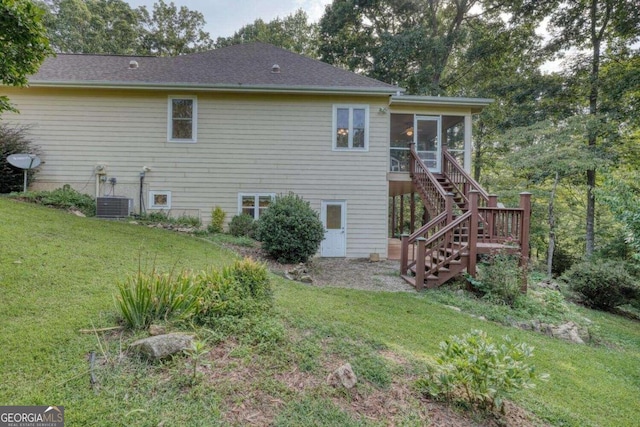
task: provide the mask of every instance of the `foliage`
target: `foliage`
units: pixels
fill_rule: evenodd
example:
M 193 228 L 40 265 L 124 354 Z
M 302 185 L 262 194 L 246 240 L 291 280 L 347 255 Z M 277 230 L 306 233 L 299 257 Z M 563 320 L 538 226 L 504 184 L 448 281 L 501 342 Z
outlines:
M 38 154 L 27 134 L 28 129 L 24 127 L 12 127 L 6 124 L 0 124 L 0 193 L 8 193 L 23 190 L 24 178 L 23 170 L 16 168 L 9 164 L 6 158 L 12 154 L 25 153 Z M 27 170 L 28 180 L 31 181 L 36 173 L 35 169 Z
M 21 87 L 27 85 L 27 76 L 37 72 L 40 65 L 51 52 L 45 29 L 42 23 L 42 10 L 29 0 L 2 0 L 0 6 L 0 85 L 15 86 Z M 0 94 L 0 113 L 7 110 L 16 111 L 9 101 L 8 97 Z
M 487 409 L 504 411 L 504 399 L 515 391 L 535 387 L 534 380 L 545 379 L 546 375 L 537 374 L 534 366 L 526 363 L 532 356 L 533 348 L 524 343 L 516 344 L 508 337 L 504 337 L 504 343 L 498 346 L 487 335 L 484 331 L 475 330 L 460 337 L 454 335 L 440 344 L 440 352 L 436 359 L 436 364 L 430 369 L 427 377 L 419 381 L 419 387 L 432 397 L 443 397 L 448 400 L 452 400 L 456 393 L 463 395 L 466 400 Z
M 257 19 L 251 24 L 247 24 L 234 33 L 234 35 L 226 38 L 219 37 L 216 41 L 216 48 L 224 47 L 236 44 L 255 42 L 259 42 L 268 43 L 284 49 L 311 57 L 316 57 L 317 25 L 308 22 L 308 15 L 301 9 L 298 10 L 282 19 L 278 18 L 266 23 L 261 19 Z
M 202 224 L 201 220 L 197 217 L 183 215 L 176 217 L 171 216 L 170 212 L 161 211 L 154 211 L 142 213 L 137 216 L 138 221 L 143 224 L 158 224 L 180 226 L 199 228 Z
M 232 236 L 239 237 L 245 237 L 254 238 L 255 236 L 257 225 L 256 221 L 254 220 L 252 216 L 245 214 L 241 214 L 233 217 L 229 225 L 229 232 Z
M 203 30 L 206 22 L 201 12 L 189 10 L 186 6 L 182 6 L 178 9 L 173 2 L 166 4 L 164 0 L 160 0 L 153 4 L 153 10 L 150 15 L 144 5 L 138 9 L 141 14 L 141 22 L 144 27 L 141 36 L 142 50 L 146 53 L 161 56 L 174 56 L 210 49 L 214 46 L 209 34 Z
M 188 356 L 191 360 L 192 366 L 191 379 L 191 383 L 194 384 L 196 383 L 198 371 L 198 367 L 203 363 L 204 357 L 210 352 L 206 347 L 206 343 L 200 340 L 194 340 L 190 348 L 183 350 L 184 354 Z
M 591 259 L 574 265 L 562 276 L 563 280 L 569 284 L 570 289 L 579 294 L 583 302 L 586 306 L 601 310 L 611 311 L 617 306 L 631 302 L 640 298 L 640 288 L 621 263 L 616 261 L 605 261 L 598 259 Z
M 521 270 L 518 265 L 518 257 L 505 253 L 497 253 L 489 257 L 482 263 L 478 265 L 477 279 L 469 278 L 473 287 L 482 293 L 483 296 L 491 301 L 513 306 L 518 298 L 521 294 L 522 277 L 524 273 Z
M 12 197 L 29 202 L 66 210 L 71 209 L 77 209 L 82 212 L 85 216 L 95 216 L 96 210 L 95 201 L 92 196 L 78 192 L 68 185 L 66 185 L 61 188 L 49 191 L 44 190 L 42 191 L 22 193 L 15 193 L 11 195 Z
M 139 39 L 142 28 L 140 21 L 141 15 L 139 10 L 134 9 L 126 2 L 122 0 L 52 0 L 41 4 L 47 11 L 44 21 L 52 47 L 58 52 L 69 53 L 114 54 L 127 55 L 140 53 Z
M 47 11 L 44 22 L 53 47 L 57 52 L 68 53 L 93 53 L 131 55 L 149 55 L 172 56 L 209 49 L 214 45 L 208 33 L 202 30 L 206 22 L 201 12 L 189 10 L 186 6 L 177 7 L 173 2 L 167 3 L 161 0 L 155 3 L 150 13 L 145 6 L 133 8 L 123 0 L 52 0 L 40 2 L 41 6 Z
M 143 329 L 155 321 L 184 320 L 193 316 L 197 312 L 200 294 L 200 288 L 191 273 L 184 271 L 175 276 L 167 273 L 161 274 L 154 270 L 149 273 L 145 273 L 139 270 L 135 276 L 130 276 L 125 281 L 117 283 L 118 293 L 115 299 L 116 306 L 127 326 L 133 329 Z
M 226 215 L 225 211 L 221 207 L 217 206 L 212 210 L 211 217 L 211 221 L 208 227 L 208 231 L 211 233 L 223 233 L 223 228 L 224 222 Z
M 305 262 L 316 253 L 324 236 L 324 228 L 317 212 L 311 208 L 309 202 L 304 201 L 300 196 L 290 193 L 286 195 L 277 196 L 275 200 L 261 216 L 258 222 L 258 238 L 262 241 L 264 250 L 279 262 L 284 263 L 294 263 Z
M 262 314 L 270 311 L 273 303 L 273 295 L 271 285 L 266 266 L 248 258 L 237 262 L 232 265 L 221 269 L 211 269 L 201 272 L 196 279 L 202 291 L 201 299 L 198 309 L 197 321 L 205 325 L 215 324 L 218 319 L 225 316 L 243 317 Z
M 618 221 L 623 225 L 625 233 L 625 242 L 633 249 L 636 260 L 640 260 L 640 187 L 638 184 L 640 178 L 640 174 L 637 171 L 626 174 L 625 179 L 614 181 L 612 177 L 606 181 L 602 191 L 598 193 L 599 199 L 608 206 Z

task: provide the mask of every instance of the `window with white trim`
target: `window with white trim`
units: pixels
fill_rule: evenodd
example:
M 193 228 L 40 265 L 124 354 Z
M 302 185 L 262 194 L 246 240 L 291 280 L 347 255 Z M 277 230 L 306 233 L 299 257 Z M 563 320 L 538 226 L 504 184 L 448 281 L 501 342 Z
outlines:
M 169 96 L 168 103 L 168 120 L 167 137 L 169 142 L 197 142 L 197 97 L 193 96 Z
M 368 151 L 369 126 L 369 105 L 333 105 L 333 150 L 343 150 Z
M 153 191 L 149 191 L 149 209 L 171 209 L 171 191 L 155 191 L 151 190 Z
M 275 193 L 239 193 L 238 198 L 238 214 L 247 214 L 257 220 L 260 216 L 270 205 L 275 198 Z

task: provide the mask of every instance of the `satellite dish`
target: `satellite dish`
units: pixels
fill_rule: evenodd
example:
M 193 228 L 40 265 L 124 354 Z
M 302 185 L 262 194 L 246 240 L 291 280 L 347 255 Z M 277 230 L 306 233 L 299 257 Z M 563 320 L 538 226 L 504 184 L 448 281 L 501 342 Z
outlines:
M 37 156 L 33 154 L 12 154 L 7 157 L 8 163 L 15 167 L 19 168 L 24 170 L 24 186 L 23 190 L 26 194 L 27 190 L 27 171 L 37 167 L 41 164 L 41 160 Z
M 12 154 L 7 157 L 7 161 L 13 166 L 22 169 L 32 169 L 37 167 L 41 164 L 41 160 L 36 155 L 32 154 Z

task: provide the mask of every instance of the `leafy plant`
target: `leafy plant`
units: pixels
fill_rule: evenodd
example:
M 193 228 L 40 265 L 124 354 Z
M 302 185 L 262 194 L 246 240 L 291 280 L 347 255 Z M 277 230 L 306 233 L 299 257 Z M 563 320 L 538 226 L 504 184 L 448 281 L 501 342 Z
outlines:
M 200 323 L 207 324 L 215 323 L 216 319 L 225 316 L 241 317 L 266 313 L 271 310 L 273 302 L 273 295 L 271 285 L 266 266 L 251 259 L 247 258 L 221 269 L 210 269 L 199 274 L 196 279 L 203 293 L 200 301 L 197 318 Z
M 36 150 L 32 147 L 32 144 L 27 135 L 28 128 L 22 127 L 15 127 L 4 124 L 0 124 L 0 193 L 9 193 L 23 190 L 24 176 L 23 170 L 14 167 L 8 163 L 7 158 L 11 154 L 25 153 L 38 154 Z M 36 172 L 35 168 L 27 171 L 29 183 L 32 180 Z
M 254 238 L 255 236 L 257 225 L 255 220 L 250 215 L 244 214 L 233 216 L 229 225 L 229 233 L 234 236 L 239 237 L 245 237 Z
M 475 330 L 460 337 L 454 335 L 440 344 L 440 352 L 436 359 L 436 364 L 429 369 L 428 376 L 418 381 L 419 389 L 433 397 L 450 400 L 459 395 L 469 402 L 486 409 L 504 411 L 503 405 L 505 397 L 517 390 L 535 387 L 533 380 L 547 379 L 547 374 L 538 374 L 533 366 L 526 362 L 532 355 L 533 348 L 524 343 L 516 344 L 508 337 L 504 337 L 504 343 L 498 346 L 487 335 L 484 331 Z
M 300 196 L 291 193 L 287 195 L 279 195 L 263 214 L 258 222 L 258 237 L 263 243 L 263 249 L 279 262 L 284 263 L 294 263 L 305 262 L 316 253 L 324 236 L 324 229 L 317 212 L 310 207 L 309 202 L 304 201 Z
M 217 206 L 212 210 L 211 217 L 211 222 L 208 227 L 208 231 L 211 233 L 223 233 L 223 228 L 224 222 L 226 215 L 225 211 L 221 207 Z
M 150 325 L 153 321 L 175 319 L 187 319 L 196 313 L 200 299 L 200 288 L 196 282 L 193 274 L 185 271 L 176 276 L 158 273 L 154 270 L 150 274 L 139 271 L 134 277 L 129 277 L 123 282 L 118 283 L 118 294 L 115 299 L 116 305 L 126 324 L 133 329 L 141 329 Z
M 478 274 L 476 279 L 469 277 L 468 279 L 474 288 L 482 293 L 484 297 L 492 301 L 502 303 L 511 306 L 515 304 L 517 298 L 521 296 L 521 287 L 522 273 L 518 263 L 517 256 L 505 253 L 499 253 L 490 256 L 488 260 L 478 265 Z
M 197 379 L 197 368 L 201 365 L 204 358 L 209 352 L 206 346 L 206 343 L 200 340 L 194 340 L 191 347 L 182 351 L 191 358 L 192 366 L 192 374 L 191 379 L 192 383 L 195 383 Z
M 44 191 L 21 193 L 15 193 L 11 195 L 12 197 L 32 203 L 48 206 L 60 209 L 77 209 L 87 216 L 95 216 L 96 212 L 95 200 L 89 195 L 80 193 L 72 188 L 67 184 L 62 187 L 51 191 Z
M 617 306 L 634 301 L 640 297 L 640 288 L 626 270 L 621 262 L 613 261 L 605 261 L 597 259 L 590 260 L 575 264 L 563 275 L 562 279 L 569 284 L 570 289 L 580 295 L 582 301 L 586 306 L 605 311 L 611 311 Z

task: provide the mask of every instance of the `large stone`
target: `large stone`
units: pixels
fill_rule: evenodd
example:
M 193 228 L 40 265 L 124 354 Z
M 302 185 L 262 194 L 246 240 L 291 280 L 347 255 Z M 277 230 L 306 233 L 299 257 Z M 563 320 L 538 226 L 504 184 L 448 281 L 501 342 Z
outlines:
M 329 385 L 336 387 L 341 385 L 346 388 L 349 389 L 353 388 L 357 382 L 357 378 L 349 362 L 336 369 L 336 370 L 328 376 L 327 381 Z
M 584 344 L 584 340 L 582 339 L 578 325 L 573 322 L 568 322 L 561 325 L 551 327 L 551 335 L 554 337 L 576 343 L 580 344 Z
M 142 339 L 136 341 L 129 346 L 130 349 L 139 353 L 152 360 L 164 359 L 175 354 L 192 347 L 194 339 L 193 335 L 189 335 L 180 333 L 169 333 L 171 334 L 160 335 Z

